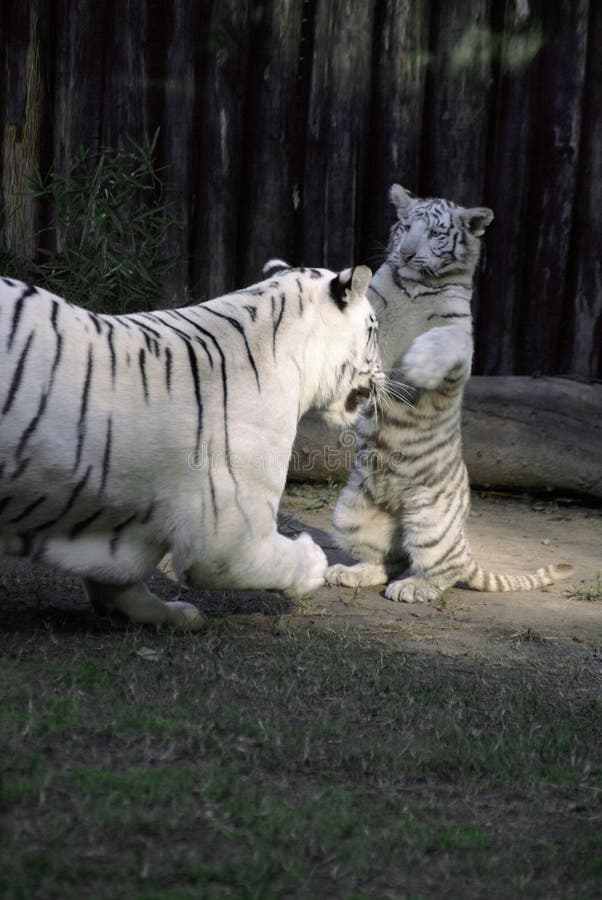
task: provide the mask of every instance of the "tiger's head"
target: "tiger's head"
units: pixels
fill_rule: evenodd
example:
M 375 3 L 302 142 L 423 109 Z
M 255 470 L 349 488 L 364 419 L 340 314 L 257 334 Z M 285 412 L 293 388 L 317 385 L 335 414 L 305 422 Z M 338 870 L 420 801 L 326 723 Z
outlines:
M 373 397 L 378 386 L 384 377 L 377 340 L 378 325 L 376 316 L 366 295 L 372 273 L 367 266 L 360 265 L 336 273 L 325 269 L 292 268 L 280 260 L 271 260 L 263 269 L 264 274 L 283 276 L 300 303 L 305 303 L 302 316 L 311 315 L 314 321 L 313 342 L 307 344 L 308 349 L 304 374 L 304 392 L 309 405 L 325 410 L 338 425 L 349 425 L 356 419 L 362 403 Z
M 458 279 L 471 281 L 479 257 L 482 234 L 493 219 L 493 213 L 490 209 L 482 207 L 466 209 L 444 199 L 423 199 L 415 198 L 399 184 L 393 184 L 388 195 L 396 209 L 398 218 L 391 230 L 387 259 L 397 285 L 404 281 L 424 282 L 428 284 Z

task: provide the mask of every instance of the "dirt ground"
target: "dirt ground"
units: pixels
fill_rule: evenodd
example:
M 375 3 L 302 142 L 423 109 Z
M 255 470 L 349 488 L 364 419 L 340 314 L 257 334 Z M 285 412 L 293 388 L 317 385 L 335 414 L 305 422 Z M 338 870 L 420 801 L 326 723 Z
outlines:
M 308 616 L 321 619 L 330 626 L 353 625 L 372 635 L 386 636 L 398 643 L 418 650 L 499 661 L 521 658 L 559 663 L 561 657 L 602 663 L 602 587 L 597 601 L 582 599 L 584 589 L 594 587 L 602 567 L 602 508 L 584 506 L 567 499 L 543 500 L 499 494 L 474 492 L 468 530 L 475 559 L 485 568 L 504 573 L 528 572 L 551 562 L 570 562 L 576 570 L 570 578 L 539 591 L 492 594 L 456 588 L 448 592 L 440 604 L 399 604 L 386 600 L 379 589 L 323 588 L 307 607 Z M 325 550 L 331 562 L 346 560 L 329 537 L 330 499 L 318 487 L 289 488 L 281 506 L 290 516 L 283 521 L 285 529 L 303 522 Z
M 602 687 L 602 587 L 594 599 L 583 599 L 583 591 L 596 586 L 596 575 L 602 571 L 602 508 L 560 498 L 547 500 L 488 493 L 474 493 L 469 532 L 476 560 L 484 567 L 507 573 L 530 571 L 549 562 L 571 562 L 576 569 L 572 577 L 540 591 L 488 594 L 453 588 L 439 604 L 417 605 L 397 604 L 385 599 L 380 590 L 326 587 L 295 607 L 268 592 L 209 591 L 192 595 L 157 573 L 152 580 L 153 588 L 166 599 L 179 595 L 197 603 L 202 610 L 234 628 L 291 628 L 354 629 L 369 639 L 384 640 L 409 650 L 504 665 L 519 661 L 558 668 L 563 662 L 599 672 Z M 0 628 L 23 631 L 50 625 L 59 630 L 104 630 L 120 627 L 120 623 L 98 619 L 89 608 L 78 581 L 55 572 L 2 560 L 0 571 Z M 331 509 L 338 489 L 321 485 L 290 485 L 281 503 L 281 531 L 291 535 L 307 529 L 322 546 L 332 562 L 345 560 L 328 534 Z

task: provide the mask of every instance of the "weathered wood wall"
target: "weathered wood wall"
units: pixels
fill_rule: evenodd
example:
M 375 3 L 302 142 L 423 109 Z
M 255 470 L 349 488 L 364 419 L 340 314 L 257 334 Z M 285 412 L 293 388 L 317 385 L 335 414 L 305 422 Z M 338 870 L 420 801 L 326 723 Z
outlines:
M 3 227 L 3 242 L 20 253 L 34 253 L 32 238 L 43 214 L 27 196 L 26 173 L 33 165 L 65 167 L 79 145 L 117 144 L 129 133 L 138 139 L 160 127 L 160 163 L 167 166 L 168 194 L 185 228 L 170 235 L 170 251 L 188 257 L 166 286 L 172 297 L 208 297 L 255 280 L 269 255 L 338 268 L 359 260 L 378 264 L 391 220 L 385 192 L 394 179 L 420 194 L 442 195 L 468 205 L 488 204 L 497 215 L 488 235 L 475 303 L 478 374 L 564 374 L 602 378 L 602 4 L 594 0 L 356 0 L 88 0 L 13 0 L 0 4 L 0 205 L 9 216 Z

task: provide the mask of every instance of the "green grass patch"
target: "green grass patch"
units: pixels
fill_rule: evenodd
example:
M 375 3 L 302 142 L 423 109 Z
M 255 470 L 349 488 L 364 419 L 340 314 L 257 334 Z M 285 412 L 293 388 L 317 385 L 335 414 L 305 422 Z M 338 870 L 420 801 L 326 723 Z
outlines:
M 2 813 L 0 893 L 3 897 L 235 897 L 239 898 L 419 896 L 454 896 L 596 896 L 600 877 L 594 821 L 600 798 L 601 749 L 600 704 L 584 695 L 528 672 L 455 671 L 441 661 L 368 646 L 349 636 L 238 634 L 211 629 L 201 636 L 132 632 L 102 636 L 41 634 L 20 644 L 18 634 L 5 639 L 0 668 L 0 777 Z

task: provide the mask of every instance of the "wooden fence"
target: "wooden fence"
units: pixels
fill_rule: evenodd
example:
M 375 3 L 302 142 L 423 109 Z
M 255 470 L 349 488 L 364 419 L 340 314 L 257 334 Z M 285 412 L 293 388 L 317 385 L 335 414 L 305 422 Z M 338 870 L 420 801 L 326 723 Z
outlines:
M 168 288 L 172 296 L 210 297 L 258 279 L 263 261 L 272 256 L 337 268 L 358 260 L 378 264 L 391 220 L 385 193 L 393 180 L 423 195 L 441 195 L 468 205 L 489 204 L 497 216 L 488 233 L 475 304 L 478 374 L 567 374 L 588 378 L 602 378 L 602 3 L 594 0 L 370 0 L 11 0 L 0 5 L 1 78 L 1 157 L 0 204 L 5 207 L 4 243 L 28 256 L 36 252 L 32 238 L 43 214 L 27 194 L 25 175 L 35 165 L 65 169 L 78 146 L 117 145 L 129 134 L 139 139 L 160 127 L 159 161 L 167 167 L 168 195 L 186 228 L 170 236 L 170 251 L 187 256 L 187 263 L 173 271 Z

